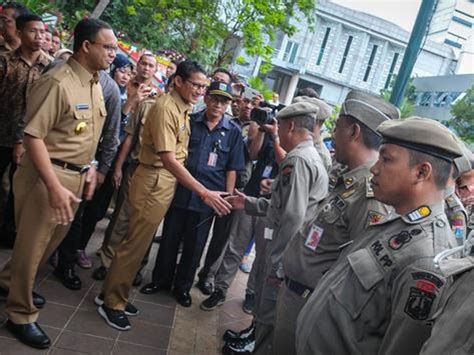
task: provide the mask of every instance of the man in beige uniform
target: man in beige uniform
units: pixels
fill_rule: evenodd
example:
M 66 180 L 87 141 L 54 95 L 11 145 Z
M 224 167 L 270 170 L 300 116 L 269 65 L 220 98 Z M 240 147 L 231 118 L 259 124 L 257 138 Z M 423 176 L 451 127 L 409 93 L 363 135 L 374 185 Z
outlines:
M 142 144 L 139 155 L 139 164 L 130 182 L 129 197 L 132 210 L 128 233 L 117 249 L 108 274 L 103 286 L 103 291 L 94 301 L 99 305 L 98 312 L 110 326 L 120 330 L 127 330 L 131 328 L 127 315 L 137 315 L 139 310 L 127 301 L 136 274 L 151 242 L 154 234 L 169 207 L 175 191 L 177 181 L 189 189 L 199 194 L 203 201 L 214 209 L 220 216 L 230 212 L 230 204 L 223 199 L 220 192 L 208 190 L 194 178 L 184 167 L 190 131 L 188 115 L 191 111 L 192 106 L 204 92 L 206 85 L 206 77 L 204 69 L 195 61 L 184 61 L 178 65 L 174 82 L 175 86 L 172 93 L 161 95 L 147 116 L 142 135 Z
M 26 114 L 27 122 L 24 142 L 27 152 L 15 175 L 14 183 L 17 238 L 11 259 L 0 274 L 0 287 L 9 291 L 5 310 L 8 316 L 7 329 L 21 341 L 33 347 L 47 348 L 51 341 L 36 323 L 38 311 L 33 302 L 32 289 L 39 264 L 48 258 L 65 236 L 85 184 L 84 198 L 91 199 L 96 180 L 96 173 L 93 161 L 106 114 L 101 88 L 98 82 L 98 70 L 107 68 L 115 58 L 116 39 L 110 26 L 102 21 L 90 19 L 80 21 L 75 29 L 74 54 L 66 63 L 55 68 L 38 79 L 31 88 Z
M 124 140 L 114 167 L 114 184 L 119 190 L 118 194 L 122 196 L 123 201 L 116 209 L 107 228 L 102 245 L 98 252 L 104 272 L 104 278 L 111 264 L 115 251 L 120 243 L 126 235 L 128 231 L 131 212 L 131 208 L 129 200 L 129 189 L 130 181 L 139 163 L 138 159 L 142 138 L 143 128 L 147 115 L 152 108 L 156 100 L 152 98 L 148 98 L 141 103 L 130 119 L 125 128 L 127 136 Z M 129 154 L 130 152 L 130 162 L 127 166 L 124 176 L 122 178 L 122 167 Z
M 298 315 L 317 283 L 337 259 L 343 247 L 359 236 L 377 219 L 387 215 L 389 211 L 387 207 L 373 198 L 373 194 L 369 184 L 370 168 L 378 158 L 378 150 L 382 137 L 375 131 L 379 124 L 385 121 L 399 118 L 399 112 L 397 108 L 378 97 L 360 91 L 352 90 L 347 96 L 342 106 L 333 136 L 336 161 L 349 167 L 338 176 L 333 188 L 326 197 L 309 223 L 304 226 L 291 241 L 283 256 L 283 269 L 285 273 L 285 282 L 279 294 L 273 347 L 276 354 L 295 354 L 295 340 L 296 322 Z M 367 218 L 369 212 L 371 217 Z
M 444 191 L 452 166 L 452 160 L 462 154 L 461 149 L 449 130 L 434 120 L 413 117 L 405 120 L 393 120 L 382 123 L 377 130 L 383 138 L 378 162 L 370 169 L 373 175 L 371 183 L 375 198 L 384 203 L 392 205 L 396 213 L 377 221 L 372 219 L 370 211 L 366 217 L 374 223 L 344 251 L 330 270 L 326 273 L 301 311 L 297 321 L 296 346 L 297 354 L 417 354 L 431 331 L 430 320 L 440 304 L 440 300 L 452 280 L 443 276 L 432 260 L 436 254 L 457 245 L 444 212 Z

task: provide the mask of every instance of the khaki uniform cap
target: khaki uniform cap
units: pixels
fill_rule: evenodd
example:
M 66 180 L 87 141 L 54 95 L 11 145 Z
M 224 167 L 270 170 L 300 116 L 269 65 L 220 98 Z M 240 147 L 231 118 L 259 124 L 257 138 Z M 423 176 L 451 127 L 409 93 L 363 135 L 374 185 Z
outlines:
M 278 119 L 285 119 L 292 118 L 303 115 L 309 116 L 313 118 L 314 120 L 318 119 L 321 109 L 319 104 L 317 103 L 311 98 L 311 100 L 305 100 L 293 103 L 283 109 L 279 111 L 276 117 Z
M 331 114 L 332 110 L 330 106 L 325 102 L 324 101 L 319 99 L 306 96 L 299 96 L 294 98 L 293 103 L 293 104 L 303 102 L 308 102 L 318 106 L 319 107 L 319 111 L 317 115 L 316 120 L 321 121 L 323 121 L 329 118 Z
M 459 176 L 474 169 L 474 155 L 467 147 L 462 141 L 459 141 L 460 147 L 462 151 L 463 155 L 461 157 L 457 158 L 454 160 L 454 164 L 459 172 Z
M 377 127 L 383 122 L 400 118 L 400 110 L 395 106 L 374 95 L 358 90 L 351 90 L 348 94 L 341 108 L 340 114 L 351 116 L 364 124 L 373 131 L 376 132 Z
M 388 121 L 381 124 L 377 130 L 383 137 L 385 142 L 402 146 L 406 148 L 418 151 L 446 160 L 452 161 L 454 158 L 462 156 L 462 151 L 460 146 L 450 130 L 438 122 L 429 118 L 411 117 L 404 120 Z

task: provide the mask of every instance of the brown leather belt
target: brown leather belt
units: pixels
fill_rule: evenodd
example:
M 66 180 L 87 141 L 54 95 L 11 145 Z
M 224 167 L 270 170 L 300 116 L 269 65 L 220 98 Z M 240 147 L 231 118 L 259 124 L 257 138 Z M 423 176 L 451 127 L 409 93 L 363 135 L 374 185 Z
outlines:
M 78 172 L 81 174 L 87 173 L 86 172 L 90 169 L 90 165 L 81 166 L 70 163 L 65 162 L 61 160 L 51 158 L 51 163 L 65 169 L 73 171 Z

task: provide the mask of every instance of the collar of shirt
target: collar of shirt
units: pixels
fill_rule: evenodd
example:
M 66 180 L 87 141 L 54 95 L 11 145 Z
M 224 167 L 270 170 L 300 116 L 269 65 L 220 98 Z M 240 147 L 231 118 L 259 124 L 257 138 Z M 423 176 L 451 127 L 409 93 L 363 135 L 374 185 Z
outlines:
M 224 114 L 221 118 L 216 126 L 215 126 L 213 130 L 222 128 L 228 130 L 230 129 L 230 121 Z M 205 110 L 195 114 L 194 118 L 194 122 L 200 122 L 204 124 L 205 124 L 206 118 L 205 120 L 206 115 L 206 111 Z
M 83 85 L 83 86 L 87 86 L 91 83 L 95 83 L 98 82 L 99 76 L 97 72 L 93 74 L 92 74 L 88 71 L 78 62 L 72 57 L 67 60 L 67 63 L 79 78 Z
M 370 167 L 375 163 L 372 161 L 370 161 L 355 168 L 349 171 L 344 172 L 340 177 L 338 183 L 342 182 L 343 183 L 344 183 L 346 189 L 350 188 L 352 186 L 358 181 L 360 181 L 364 179 L 369 175 L 370 175 Z
M 37 64 L 42 64 L 40 65 L 47 66 L 50 62 L 50 60 L 42 50 L 40 50 L 40 53 L 38 57 L 35 62 L 31 66 L 29 63 L 22 55 L 21 46 L 14 51 L 13 50 L 11 59 L 20 60 L 24 61 L 29 67 L 33 66 Z
M 190 104 L 185 103 L 181 96 L 180 96 L 178 92 L 174 91 L 170 94 L 176 104 L 177 107 L 180 114 L 182 113 L 185 114 L 188 112 L 190 112 L 192 109 L 192 105 Z

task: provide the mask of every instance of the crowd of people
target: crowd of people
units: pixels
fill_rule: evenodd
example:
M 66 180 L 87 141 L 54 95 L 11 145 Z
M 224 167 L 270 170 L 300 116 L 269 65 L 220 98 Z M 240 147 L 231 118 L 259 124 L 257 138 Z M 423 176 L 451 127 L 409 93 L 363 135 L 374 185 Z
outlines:
M 225 331 L 223 353 L 294 354 L 410 354 L 473 353 L 474 310 L 469 299 L 474 286 L 473 229 L 474 176 L 472 152 L 449 129 L 429 118 L 412 117 L 401 120 L 399 109 L 377 96 L 358 90 L 351 90 L 343 102 L 332 137 L 334 152 L 330 152 L 321 137 L 324 124 L 333 110 L 311 87 L 299 90 L 289 106 L 281 105 L 277 94 L 269 102 L 225 68 L 215 68 L 209 76 L 203 66 L 194 60 L 169 61 L 164 85 L 157 85 L 158 58 L 150 51 L 143 51 L 136 65 L 125 54 L 119 53 L 114 29 L 104 21 L 87 18 L 75 26 L 72 48 L 64 48 L 58 33 L 44 25 L 42 18 L 18 3 L 5 3 L 0 11 L 0 172 L 4 182 L 0 242 L 14 251 L 0 274 L 0 300 L 6 301 L 7 328 L 19 341 L 36 348 L 48 348 L 52 341 L 37 323 L 38 313 L 47 301 L 32 289 L 39 266 L 49 261 L 58 280 L 71 291 L 83 287 L 74 267 L 89 269 L 94 265 L 85 250 L 98 222 L 114 207 L 98 253 L 101 262 L 92 272 L 93 279 L 104 280 L 101 291 L 95 298 L 98 313 L 110 327 L 123 331 L 132 329 L 128 317 L 141 313 L 128 299 L 132 287 L 143 284 L 142 268 L 149 262 L 152 242 L 160 242 L 151 278 L 138 291 L 147 294 L 170 292 L 181 307 L 192 306 L 191 287 L 196 286 L 207 297 L 199 306 L 204 311 L 214 311 L 223 302 L 243 259 L 255 242 L 256 258 L 250 271 L 242 309 L 254 317 L 248 329 Z M 161 237 L 156 237 L 160 223 L 164 223 Z

